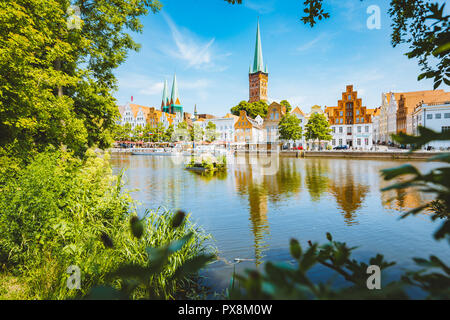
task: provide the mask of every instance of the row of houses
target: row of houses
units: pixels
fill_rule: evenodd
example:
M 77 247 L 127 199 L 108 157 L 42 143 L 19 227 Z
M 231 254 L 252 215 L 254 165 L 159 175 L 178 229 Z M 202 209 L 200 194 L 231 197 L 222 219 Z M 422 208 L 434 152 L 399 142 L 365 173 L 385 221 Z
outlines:
M 414 92 L 393 92 L 383 93 L 381 99 L 381 106 L 375 109 L 373 118 L 374 136 L 374 141 L 381 144 L 393 144 L 392 135 L 402 132 L 411 135 L 418 135 L 418 126 L 423 126 L 438 132 L 449 130 L 450 122 L 450 92 L 446 92 L 442 90 L 412 91 Z M 450 144 L 440 141 L 429 144 L 435 148 L 449 148 Z
M 391 135 L 401 132 L 409 134 L 418 134 L 418 126 L 424 126 L 438 132 L 450 130 L 450 93 L 441 90 L 437 90 L 395 93 L 391 92 L 382 94 L 381 106 L 373 109 L 365 107 L 352 85 L 348 85 L 337 102 L 337 106 L 326 106 L 322 108 L 316 105 L 312 107 L 310 113 L 305 113 L 298 107 L 293 108 L 290 113 L 298 118 L 304 133 L 309 119 L 314 114 L 321 114 L 325 116 L 330 124 L 332 139 L 328 141 L 321 141 L 319 146 L 317 142 L 302 140 L 288 142 L 292 145 L 299 146 L 306 148 L 318 147 L 322 148 L 344 146 L 349 148 L 365 150 L 372 149 L 374 145 L 392 143 Z M 176 126 L 183 121 L 189 126 L 196 125 L 205 131 L 210 122 L 214 124 L 216 129 L 216 144 L 255 145 L 279 142 L 278 124 L 287 112 L 286 107 L 276 102 L 272 102 L 268 108 L 267 114 L 264 118 L 260 116 L 252 119 L 243 109 L 238 116 L 229 113 L 222 117 L 217 117 L 210 114 L 198 114 L 196 106 L 193 114 L 184 112 L 180 114 L 165 112 L 152 107 L 147 107 L 131 103 L 119 108 L 121 115 L 121 123 L 131 123 L 133 128 L 138 125 L 143 127 L 147 124 L 155 126 L 161 123 L 165 129 L 172 125 Z M 446 148 L 450 146 L 447 142 L 434 142 L 430 145 L 436 148 Z M 165 88 L 163 103 L 168 100 Z

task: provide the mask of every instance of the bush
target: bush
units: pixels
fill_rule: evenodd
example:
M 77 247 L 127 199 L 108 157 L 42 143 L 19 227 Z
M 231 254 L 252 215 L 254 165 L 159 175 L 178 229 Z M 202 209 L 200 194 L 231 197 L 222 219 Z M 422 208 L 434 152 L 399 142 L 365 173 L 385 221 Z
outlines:
M 129 218 L 135 215 L 131 209 L 133 202 L 128 194 L 122 192 L 121 175 L 114 176 L 108 161 L 108 154 L 100 158 L 90 149 L 83 160 L 77 159 L 62 151 L 50 151 L 39 154 L 23 169 L 17 171 L 13 178 L 4 181 L 0 188 L 0 262 L 9 273 L 27 281 L 29 298 L 46 299 L 61 299 L 86 295 L 93 286 L 106 282 L 105 275 L 126 261 L 142 265 L 149 259 L 145 249 L 149 246 L 159 246 L 192 232 L 194 236 L 189 241 L 181 250 L 172 256 L 166 268 L 161 274 L 149 279 L 154 296 L 169 298 L 175 297 L 180 286 L 187 279 L 168 280 L 168 275 L 182 262 L 204 250 L 203 243 L 205 237 L 202 232 L 188 222 L 176 230 L 169 229 L 172 214 L 168 212 L 148 212 L 142 221 L 143 235 L 140 240 L 133 237 L 129 229 Z M 66 283 L 69 276 L 66 271 L 70 265 L 77 265 L 81 270 L 81 290 L 68 290 Z M 115 245 L 112 249 L 105 240 L 109 239 Z

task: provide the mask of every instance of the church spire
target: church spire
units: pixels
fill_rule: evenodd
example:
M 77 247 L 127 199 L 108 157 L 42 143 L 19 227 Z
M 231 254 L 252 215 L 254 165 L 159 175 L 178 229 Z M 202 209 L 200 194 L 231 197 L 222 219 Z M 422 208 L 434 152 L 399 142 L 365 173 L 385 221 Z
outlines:
M 263 59 L 261 42 L 260 33 L 259 21 L 258 19 L 257 28 L 256 41 L 255 46 L 255 50 L 253 68 L 253 73 L 260 72 L 264 72 L 264 66 Z
M 161 106 L 161 110 L 164 112 L 166 112 L 166 108 L 169 104 L 169 98 L 168 87 L 167 80 L 165 80 L 164 83 L 163 93 Z
M 177 82 L 176 78 L 176 74 L 174 74 L 173 82 L 172 86 L 171 99 L 171 105 L 180 105 L 180 101 L 179 98 Z

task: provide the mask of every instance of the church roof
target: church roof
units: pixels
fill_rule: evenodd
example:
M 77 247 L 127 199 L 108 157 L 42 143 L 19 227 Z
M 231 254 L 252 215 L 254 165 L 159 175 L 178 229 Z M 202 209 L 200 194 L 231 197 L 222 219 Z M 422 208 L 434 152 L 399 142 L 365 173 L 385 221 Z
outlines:
M 171 96 L 171 105 L 175 105 L 177 106 L 181 105 L 179 98 L 178 88 L 177 84 L 176 75 L 175 73 L 173 80 Z
M 257 30 L 255 48 L 254 58 L 253 67 L 252 73 L 261 72 L 265 72 L 266 69 L 267 71 L 267 66 L 265 70 L 264 71 L 264 66 L 263 59 L 261 42 L 260 33 L 259 21 L 258 20 L 257 26 Z
M 169 98 L 168 87 L 167 80 L 164 81 L 164 86 L 162 100 L 162 106 L 166 106 L 169 105 Z

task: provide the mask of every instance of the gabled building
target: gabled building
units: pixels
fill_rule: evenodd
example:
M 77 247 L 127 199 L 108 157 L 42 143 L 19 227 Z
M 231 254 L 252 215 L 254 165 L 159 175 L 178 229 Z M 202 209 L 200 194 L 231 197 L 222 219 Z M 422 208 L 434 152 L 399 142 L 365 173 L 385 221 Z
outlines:
M 399 93 L 395 93 L 395 98 L 398 106 L 397 110 L 396 129 L 397 133 L 404 132 L 402 133 L 413 134 L 412 121 L 412 115 L 416 107 L 420 104 L 427 104 L 441 102 L 450 100 L 450 93 L 445 91 L 441 89 L 442 90 L 436 90 L 420 91 Z
M 262 125 L 253 119 L 248 116 L 245 110 L 241 110 L 238 118 L 234 125 L 235 137 L 235 142 L 245 144 L 259 144 L 264 142 L 264 138 L 263 129 Z
M 264 120 L 263 129 L 265 130 L 266 142 L 274 143 L 279 141 L 279 136 L 278 125 L 282 118 L 286 113 L 286 107 L 275 102 L 274 102 L 269 105 L 267 114 Z
M 121 117 L 120 122 L 119 120 L 120 125 L 124 125 L 128 123 L 130 124 L 132 129 L 133 129 L 137 126 L 145 127 L 146 123 L 147 116 L 149 112 L 149 108 L 145 106 L 135 104 L 131 102 L 123 106 L 119 106 L 119 110 Z
M 249 69 L 249 102 L 268 101 L 268 77 L 267 64 L 264 68 L 262 49 L 260 34 L 259 20 L 257 26 L 255 49 L 253 65 Z
M 369 109 L 362 105 L 362 99 L 358 97 L 357 92 L 353 90 L 353 85 L 346 85 L 346 91 L 342 93 L 342 99 L 338 101 L 338 105 L 335 107 L 325 107 L 325 113 L 327 113 L 332 132 L 332 146 L 346 146 L 351 148 L 364 149 L 371 149 L 373 142 L 373 136 L 372 117 L 373 109 Z

